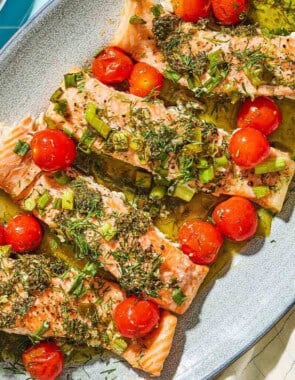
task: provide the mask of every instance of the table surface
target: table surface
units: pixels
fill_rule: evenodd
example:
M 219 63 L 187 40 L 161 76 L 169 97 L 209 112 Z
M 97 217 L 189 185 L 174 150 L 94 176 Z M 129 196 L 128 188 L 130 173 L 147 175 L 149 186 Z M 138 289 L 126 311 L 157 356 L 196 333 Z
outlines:
M 251 349 L 238 360 L 225 370 L 223 374 L 219 376 L 219 380 L 259 380 L 263 379 L 272 380 L 295 380 L 295 307 L 262 339 Z M 42 6 L 48 1 L 46 0 L 7 0 L 4 6 L 0 13 L 0 49 L 19 28 Z M 1 0 L 0 1 L 0 9 L 1 7 Z

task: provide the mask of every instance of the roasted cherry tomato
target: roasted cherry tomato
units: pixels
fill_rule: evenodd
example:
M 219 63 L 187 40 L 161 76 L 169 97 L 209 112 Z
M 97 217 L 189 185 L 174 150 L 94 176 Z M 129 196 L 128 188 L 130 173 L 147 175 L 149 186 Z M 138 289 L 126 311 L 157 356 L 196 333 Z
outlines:
M 23 214 L 25 215 L 18 215 L 8 221 L 8 222 L 4 229 L 5 241 L 7 245 L 11 245 L 13 251 L 17 253 L 29 252 L 34 250 L 40 245 L 42 238 L 42 230 L 41 226 L 37 220 L 32 216 Z
M 237 124 L 238 128 L 252 127 L 259 130 L 266 135 L 269 135 L 277 129 L 281 123 L 282 119 L 282 114 L 279 108 L 274 101 L 270 98 L 261 96 L 252 101 L 250 99 L 245 101 L 241 107 L 238 114 L 237 120 Z
M 240 166 L 244 168 L 251 168 L 255 166 L 263 161 L 268 157 L 270 150 L 270 146 L 268 141 L 264 135 L 258 130 L 253 128 L 248 127 L 246 128 L 238 129 L 231 137 L 229 145 L 229 150 L 232 158 L 235 163 Z
M 176 15 L 186 21 L 191 22 L 197 22 L 201 18 L 208 18 L 210 14 L 211 8 L 211 0 L 173 0 L 172 3 L 174 11 Z
M 223 242 L 223 238 L 221 234 L 217 228 L 210 223 L 196 219 L 185 222 L 180 229 L 178 238 L 183 252 L 188 255 L 191 260 L 196 264 L 205 265 L 213 263 L 217 257 L 219 251 L 221 247 Z
M 249 10 L 250 5 L 249 0 L 212 0 L 212 4 L 214 16 L 216 17 L 218 21 L 225 25 L 232 25 L 237 23 L 241 21 L 241 15 Z
M 107 47 L 97 56 L 93 62 L 92 67 L 92 71 L 94 76 L 104 84 L 113 84 L 120 83 L 129 78 L 133 67 L 133 63 L 130 57 L 124 53 L 121 49 L 114 47 Z
M 6 244 L 5 235 L 5 231 L 4 226 L 0 225 L 0 246 L 2 246 Z
M 29 373 L 32 378 L 38 380 L 54 380 L 62 373 L 64 364 L 64 358 L 63 354 L 58 346 L 53 342 L 45 342 L 45 341 L 31 347 L 23 353 L 22 358 L 25 370 Z
M 258 222 L 257 212 L 256 212 L 255 208 L 251 202 L 245 198 L 234 196 L 216 206 L 213 212 L 213 219 L 219 229 L 223 235 L 232 240 L 237 241 L 243 241 L 248 239 L 252 237 L 255 233 L 257 228 Z
M 63 132 L 58 130 L 48 129 L 34 133 L 35 134 L 31 142 L 32 157 L 36 165 L 40 167 L 43 170 L 48 172 L 53 171 L 61 170 L 65 169 L 72 164 L 75 159 L 76 155 L 76 147 L 74 141 Z
M 160 318 L 160 313 L 157 305 L 151 301 L 138 299 L 134 296 L 131 296 L 120 303 L 116 306 L 114 313 L 114 320 L 117 328 L 121 335 L 128 338 L 134 338 L 141 337 L 147 334 L 153 330 L 158 323 Z
M 129 80 L 130 86 L 130 93 L 137 96 L 141 97 L 145 97 L 149 95 L 157 96 L 160 92 L 163 86 L 164 82 L 164 78 L 162 74 L 158 70 L 151 66 L 145 63 L 139 63 L 135 64 Z

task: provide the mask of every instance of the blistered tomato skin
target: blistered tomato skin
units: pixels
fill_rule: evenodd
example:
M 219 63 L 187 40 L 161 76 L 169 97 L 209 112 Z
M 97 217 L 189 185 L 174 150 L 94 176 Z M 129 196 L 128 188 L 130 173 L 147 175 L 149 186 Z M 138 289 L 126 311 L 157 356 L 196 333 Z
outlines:
M 279 108 L 273 99 L 266 97 L 258 97 L 252 101 L 249 99 L 244 102 L 241 107 L 238 114 L 237 120 L 237 124 L 238 128 L 242 128 L 249 127 L 254 128 L 260 131 L 266 135 L 273 133 L 280 125 L 282 121 L 282 114 Z
M 130 86 L 129 90 L 131 94 L 141 97 L 154 96 L 152 97 L 158 96 L 164 84 L 164 78 L 162 74 L 158 70 L 151 66 L 142 62 L 138 62 L 134 67 L 129 80 Z
M 205 265 L 212 264 L 216 259 L 223 242 L 223 238 L 221 234 L 217 228 L 210 223 L 195 219 L 185 222 L 180 229 L 178 238 L 179 240 L 180 246 L 183 252 L 188 255 L 191 260 L 196 264 Z
M 229 145 L 229 151 L 231 155 L 232 160 L 239 166 L 243 168 L 252 168 L 254 167 L 263 161 L 269 156 L 270 150 L 270 146 L 268 141 L 263 133 L 256 129 L 248 127 L 236 130 L 231 137 Z
M 6 244 L 5 235 L 5 230 L 3 225 L 0 225 L 0 246 L 2 246 Z
M 224 236 L 231 240 L 239 242 L 247 240 L 251 238 L 255 233 L 257 229 L 258 223 L 258 219 L 256 210 L 252 203 L 249 200 L 242 197 L 238 197 L 234 196 L 216 206 L 213 212 L 212 216 L 215 223 L 218 228 Z
M 151 301 L 137 299 L 134 295 L 126 299 L 117 305 L 114 312 L 114 320 L 117 328 L 120 334 L 125 337 L 130 338 L 134 338 L 143 337 L 154 329 L 157 325 L 160 319 L 160 314 L 159 309 L 157 305 Z
M 241 19 L 242 14 L 247 12 L 249 10 L 250 4 L 249 0 L 212 0 L 212 6 L 214 15 L 219 22 L 224 25 L 233 25 L 239 23 Z
M 64 365 L 64 358 L 63 354 L 58 346 L 53 342 L 42 342 L 38 344 L 31 347 L 23 353 L 22 357 L 25 370 L 29 373 L 32 378 L 38 380 L 54 380 L 62 373 Z
M 104 84 L 117 84 L 122 82 L 130 77 L 133 65 L 131 58 L 120 49 L 116 47 L 107 47 L 97 56 L 93 62 L 92 67 L 92 71 L 94 76 Z
M 24 215 L 18 215 L 13 218 L 9 220 L 4 230 L 5 244 L 11 245 L 13 252 L 17 253 L 21 253 L 28 252 L 35 250 L 40 245 L 42 238 L 42 228 L 37 219 L 30 215 Z
M 201 18 L 209 18 L 211 11 L 211 0 L 173 0 L 172 2 L 174 13 L 179 17 L 185 21 L 190 22 L 197 22 Z
M 76 157 L 76 146 L 73 140 L 63 132 L 59 130 L 47 129 L 35 133 L 30 145 L 31 145 L 32 157 L 34 162 L 38 166 L 44 171 L 51 172 L 59 170 L 63 170 L 70 166 L 74 161 Z

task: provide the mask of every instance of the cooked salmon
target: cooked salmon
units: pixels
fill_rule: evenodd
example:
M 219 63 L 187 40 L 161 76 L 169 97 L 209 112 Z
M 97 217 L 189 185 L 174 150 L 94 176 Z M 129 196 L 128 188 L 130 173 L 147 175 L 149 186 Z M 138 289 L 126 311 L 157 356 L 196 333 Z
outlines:
M 46 113 L 47 119 L 57 127 L 70 133 L 79 141 L 83 140 L 83 136 L 89 131 L 89 126 L 85 118 L 85 110 L 89 104 L 94 104 L 97 108 L 101 119 L 112 131 L 106 141 L 95 132 L 91 148 L 94 152 L 103 153 L 147 170 L 152 173 L 163 177 L 174 184 L 178 182 L 185 183 L 195 190 L 207 192 L 216 195 L 224 194 L 229 195 L 242 195 L 276 212 L 282 209 L 286 194 L 294 173 L 295 165 L 289 155 L 278 150 L 272 149 L 270 157 L 277 157 L 285 161 L 285 166 L 279 173 L 255 174 L 253 170 L 243 170 L 232 162 L 217 172 L 212 181 L 206 183 L 198 178 L 198 171 L 192 168 L 196 161 L 203 159 L 214 164 L 214 157 L 224 156 L 228 157 L 229 153 L 227 148 L 230 136 L 227 132 L 209 123 L 202 121 L 184 107 L 165 107 L 161 100 L 147 101 L 130 94 L 120 92 L 104 85 L 94 78 L 84 73 L 84 89 L 70 88 L 61 87 L 63 92 L 62 99 L 66 100 L 68 107 L 66 116 L 60 114 L 54 109 L 56 104 L 52 103 Z M 113 142 L 115 134 L 122 135 L 128 143 L 125 147 L 119 146 L 118 150 Z M 262 198 L 256 195 L 254 188 L 258 186 L 269 186 L 269 193 Z M 203 136 L 195 144 L 193 134 L 198 132 Z
M 113 311 L 117 304 L 125 299 L 125 293 L 114 283 L 97 278 L 93 278 L 89 266 L 87 271 L 85 267 L 80 273 L 73 269 L 68 269 L 60 262 L 46 256 L 24 255 L 17 259 L 1 258 L 0 265 L 0 329 L 10 333 L 28 335 L 40 340 L 49 337 L 71 339 L 78 343 L 85 343 L 91 346 L 100 346 L 118 354 L 127 360 L 133 367 L 141 369 L 153 375 L 159 375 L 170 350 L 177 321 L 176 317 L 165 311 L 162 312 L 159 324 L 150 334 L 143 338 L 131 340 L 122 337 L 117 331 L 112 317 Z
M 61 238 L 73 243 L 78 257 L 100 261 L 102 266 L 115 277 L 123 287 L 129 291 L 144 294 L 166 309 L 182 314 L 187 310 L 208 271 L 208 267 L 196 265 L 172 243 L 165 238 L 152 224 L 148 214 L 127 204 L 122 193 L 111 191 L 101 185 L 96 184 L 92 178 L 83 176 L 71 168 L 66 173 L 71 183 L 63 185 L 59 185 L 54 175 L 41 173 L 29 183 L 33 179 L 23 165 L 22 172 L 14 170 L 13 166 L 15 153 L 11 153 L 12 143 L 7 146 L 3 144 L 1 150 L 1 156 L 6 157 L 7 170 L 15 174 L 14 179 L 11 175 L 11 184 L 20 181 L 25 181 L 27 187 L 22 193 L 17 195 L 18 202 L 25 208 L 29 201 L 37 206 L 32 210 L 35 215 L 58 233 Z M 62 202 L 66 194 L 74 198 L 74 206 L 67 209 L 56 204 Z M 5 180 L 8 174 L 2 166 L 4 180 L 0 182 L 0 187 L 6 190 L 10 194 L 14 195 L 13 184 L 10 188 Z M 45 193 L 48 200 L 46 207 L 38 207 L 38 201 Z M 182 303 L 175 300 L 174 295 L 177 290 L 183 293 Z M 28 130 L 23 128 L 23 134 L 18 133 L 18 139 L 25 139 Z M 44 122 L 35 123 L 35 129 L 44 128 Z M 15 126 L 8 135 L 14 135 L 19 126 Z M 27 118 L 20 125 L 29 123 Z M 29 161 L 24 161 L 29 165 Z
M 155 4 L 147 0 L 127 0 L 124 7 L 119 26 L 110 44 L 117 46 L 129 53 L 137 61 L 145 62 L 155 67 L 161 72 L 165 74 L 172 71 L 177 74 L 180 83 L 189 87 L 198 95 L 209 95 L 213 93 L 230 95 L 237 94 L 253 97 L 261 95 L 270 96 L 281 96 L 291 98 L 295 98 L 295 84 L 294 80 L 295 66 L 295 40 L 294 35 L 269 37 L 263 34 L 252 26 L 227 30 L 223 28 L 219 31 L 209 30 L 204 23 L 194 24 L 182 21 L 174 15 L 164 10 L 161 15 L 154 16 L 151 10 Z M 131 18 L 135 15 L 144 21 L 140 23 L 132 23 Z

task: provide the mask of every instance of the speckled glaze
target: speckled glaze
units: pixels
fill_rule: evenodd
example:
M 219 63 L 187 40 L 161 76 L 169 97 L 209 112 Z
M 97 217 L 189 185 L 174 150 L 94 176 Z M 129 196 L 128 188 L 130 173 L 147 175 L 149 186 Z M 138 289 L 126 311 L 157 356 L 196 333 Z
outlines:
M 265 241 L 258 239 L 252 241 L 219 275 L 217 279 L 202 289 L 192 306 L 185 316 L 180 317 L 172 350 L 161 377 L 162 380 L 198 380 L 211 378 L 256 341 L 291 307 L 295 299 L 295 273 L 294 242 L 295 218 L 292 214 L 295 197 L 294 192 L 289 194 L 283 212 L 274 220 L 272 236 Z M 74 65 L 81 65 L 99 47 L 107 43 L 114 30 L 123 1 L 101 0 L 56 0 L 49 2 L 42 12 L 18 33 L 17 37 L 7 44 L 0 54 L 0 122 L 13 123 L 31 112 L 36 115 L 45 108 L 49 97 L 55 89 L 64 72 Z M 101 372 L 108 368 L 118 368 L 112 375 L 121 380 L 145 379 L 149 377 L 139 371 L 135 371 L 126 364 L 120 363 L 106 365 L 101 362 L 94 362 L 81 369 L 76 369 L 71 376 L 75 380 L 89 379 L 98 380 L 106 377 Z M 1 379 L 12 379 L 0 372 Z

